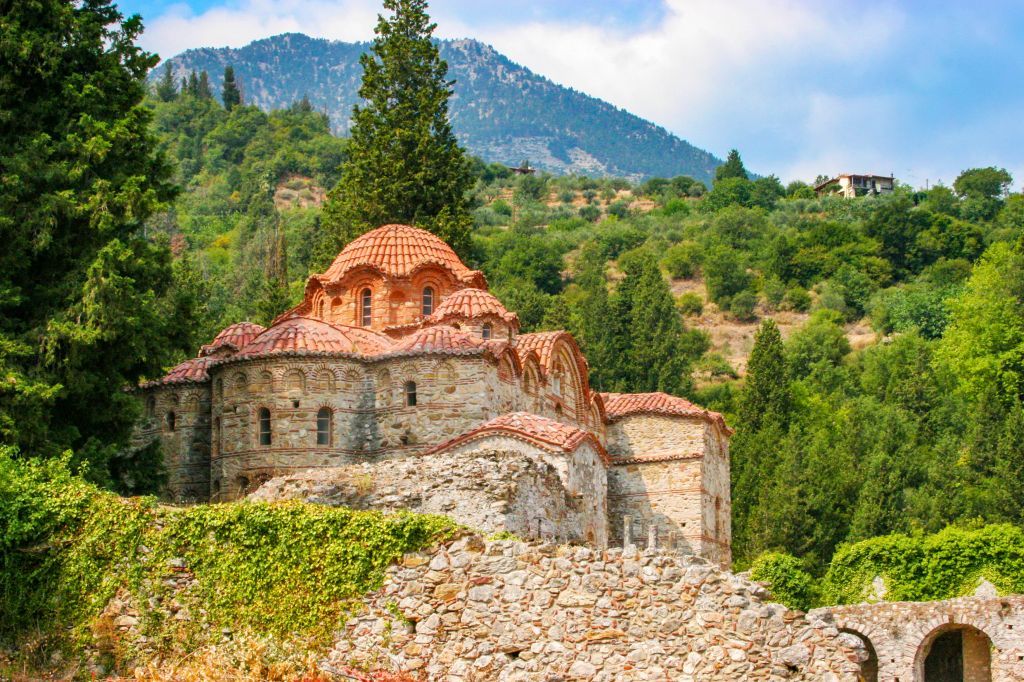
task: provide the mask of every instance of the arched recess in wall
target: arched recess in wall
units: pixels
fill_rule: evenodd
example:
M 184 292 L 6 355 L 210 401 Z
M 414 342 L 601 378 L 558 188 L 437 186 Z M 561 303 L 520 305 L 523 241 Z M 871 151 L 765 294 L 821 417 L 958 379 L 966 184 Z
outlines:
M 879 662 L 877 653 L 869 637 L 862 633 L 850 628 L 840 628 L 840 632 L 845 634 L 859 641 L 858 652 L 861 658 L 859 662 L 861 669 L 860 675 L 863 682 L 878 682 L 878 674 Z
M 284 388 L 290 393 L 301 393 L 305 391 L 306 383 L 306 378 L 304 373 L 298 369 L 289 369 L 284 375 Z
M 248 393 L 248 376 L 243 372 L 237 372 L 232 376 L 231 383 L 232 392 L 236 395 L 243 395 Z
M 969 680 L 973 682 L 992 682 L 992 655 L 993 647 L 991 639 L 984 631 L 970 625 L 953 623 L 946 623 L 932 630 L 920 644 L 915 659 L 914 679 L 927 682 L 931 680 Z

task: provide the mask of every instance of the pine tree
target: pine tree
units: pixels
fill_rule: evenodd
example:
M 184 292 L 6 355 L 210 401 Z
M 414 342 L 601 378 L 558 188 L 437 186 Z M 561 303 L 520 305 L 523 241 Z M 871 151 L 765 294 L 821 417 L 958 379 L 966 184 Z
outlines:
M 229 65 L 225 67 L 223 79 L 222 98 L 223 103 L 226 110 L 230 111 L 236 106 L 240 106 L 242 103 L 241 93 L 236 83 L 233 66 Z
M 363 76 L 359 94 L 364 103 L 354 107 L 351 135 L 340 181 L 329 195 L 323 222 L 325 228 L 316 258 L 326 263 L 342 246 L 364 232 L 390 222 L 410 223 L 436 233 L 464 257 L 469 254 L 471 221 L 466 194 L 472 184 L 469 164 L 455 137 L 448 118 L 448 101 L 452 93 L 452 82 L 446 80 L 447 67 L 431 38 L 436 25 L 429 21 L 425 0 L 385 0 L 383 7 L 393 13 L 389 18 L 379 17 L 372 49 L 361 57 Z
M 783 343 L 778 327 L 772 319 L 765 319 L 755 335 L 754 345 L 748 361 L 746 378 L 739 405 L 739 424 L 744 430 L 757 431 L 766 423 L 773 422 L 785 426 L 788 422 L 791 405 L 791 397 Z
M 726 162 L 722 165 L 716 168 L 715 178 L 716 182 L 724 179 L 733 178 L 749 179 L 749 176 L 736 149 L 731 149 L 728 155 Z
M 177 98 L 178 94 L 177 87 L 172 71 L 171 62 L 165 62 L 164 70 L 160 80 L 156 83 L 155 94 L 160 101 L 169 102 Z

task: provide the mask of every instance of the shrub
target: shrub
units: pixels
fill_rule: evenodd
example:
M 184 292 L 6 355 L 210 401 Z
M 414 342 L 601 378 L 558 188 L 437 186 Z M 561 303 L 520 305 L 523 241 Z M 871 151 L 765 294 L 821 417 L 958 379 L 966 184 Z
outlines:
M 691 241 L 687 241 L 675 245 L 666 250 L 661 263 L 673 278 L 690 278 L 695 274 L 700 262 L 701 252 L 699 245 Z
M 790 608 L 805 611 L 813 607 L 818 602 L 817 587 L 813 578 L 803 567 L 799 559 L 784 553 L 771 552 L 763 554 L 754 561 L 751 567 L 751 577 L 755 580 L 767 584 L 775 600 Z
M 621 199 L 610 204 L 607 209 L 608 215 L 613 215 L 621 219 L 629 217 L 630 213 L 629 202 Z
M 767 302 L 772 309 L 778 309 L 785 296 L 786 290 L 785 286 L 781 280 L 776 277 L 770 277 L 764 282 L 763 290 Z
M 755 321 L 757 317 L 755 310 L 757 302 L 757 296 L 752 292 L 748 290 L 743 290 L 731 298 L 729 305 L 729 311 L 738 321 L 747 322 Z
M 491 210 L 500 215 L 507 216 L 511 216 L 513 211 L 511 205 L 503 199 L 498 199 L 491 204 Z
M 704 306 L 702 297 L 698 294 L 694 292 L 687 292 L 680 295 L 677 300 L 677 307 L 681 314 L 685 316 L 693 316 L 702 315 Z
M 811 297 L 808 291 L 798 286 L 794 286 L 786 290 L 783 299 L 783 306 L 787 309 L 799 312 L 806 312 L 810 308 L 812 301 Z
M 738 379 L 738 374 L 734 367 L 719 353 L 710 353 L 701 358 L 696 365 L 697 369 L 706 372 L 713 378 L 723 378 Z
M 592 204 L 588 204 L 579 208 L 579 214 L 581 218 L 590 222 L 596 222 L 601 216 L 601 212 L 599 208 Z

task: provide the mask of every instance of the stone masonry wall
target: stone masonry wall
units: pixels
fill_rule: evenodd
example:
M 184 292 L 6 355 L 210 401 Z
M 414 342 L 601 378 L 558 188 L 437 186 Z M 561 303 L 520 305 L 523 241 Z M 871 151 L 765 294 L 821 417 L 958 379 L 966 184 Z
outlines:
M 211 400 L 209 386 L 205 384 L 176 384 L 156 387 L 139 392 L 139 398 L 143 404 L 143 416 L 133 432 L 131 447 L 138 450 L 157 440 L 159 444 L 168 478 L 165 497 L 175 502 L 194 502 L 208 500 L 210 488 L 210 459 L 211 433 L 210 412 Z
M 865 651 L 863 657 L 869 668 L 877 671 L 873 679 L 883 682 L 924 682 L 924 662 L 936 637 L 946 632 L 960 630 L 963 634 L 962 661 L 965 682 L 1000 682 L 1024 679 L 1024 595 L 1002 597 L 970 597 L 934 602 L 887 602 L 822 608 L 809 612 L 808 618 L 826 628 L 837 628 L 859 639 Z
M 726 567 L 731 561 L 731 514 L 728 454 L 725 437 L 717 427 L 701 419 L 641 414 L 620 418 L 608 426 L 607 446 L 613 462 L 608 474 L 609 519 L 612 544 L 622 544 L 624 537 L 624 518 L 629 515 L 631 541 L 645 547 L 653 525 L 660 545 L 681 548 L 709 558 Z
M 298 499 L 319 504 L 388 511 L 409 510 L 421 513 L 444 514 L 467 526 L 489 533 L 508 531 L 522 538 L 543 537 L 575 542 L 589 541 L 594 535 L 595 516 L 589 508 L 589 501 L 566 489 L 559 471 L 520 442 L 510 449 L 490 449 L 473 452 L 445 453 L 370 464 L 361 464 L 338 468 L 308 470 L 271 479 L 248 498 L 260 501 Z
M 463 682 L 482 680 L 594 680 L 599 682 L 625 680 L 810 680 L 830 682 L 855 681 L 859 670 L 854 651 L 842 647 L 835 628 L 810 626 L 802 615 L 766 601 L 763 587 L 707 565 L 701 558 L 665 553 L 641 553 L 500 541 L 485 542 L 478 536 L 467 536 L 429 553 L 406 556 L 402 564 L 389 569 L 383 589 L 368 598 L 368 610 L 349 622 L 323 666 L 326 670 L 339 669 L 351 663 L 406 672 L 424 679 Z

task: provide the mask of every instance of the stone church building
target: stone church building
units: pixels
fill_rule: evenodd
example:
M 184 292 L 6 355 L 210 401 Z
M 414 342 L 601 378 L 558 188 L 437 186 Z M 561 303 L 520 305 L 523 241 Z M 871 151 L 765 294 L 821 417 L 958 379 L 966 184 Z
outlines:
M 621 542 L 681 547 L 728 567 L 730 559 L 729 429 L 720 415 L 664 393 L 616 394 L 591 391 L 587 362 L 570 333 L 563 331 L 520 334 L 518 317 L 489 292 L 483 273 L 469 269 L 448 245 L 427 231 L 403 225 L 385 225 L 352 241 L 325 272 L 309 278 L 302 303 L 279 316 L 268 329 L 249 322 L 235 323 L 161 379 L 140 385 L 137 393 L 145 408 L 134 437 L 137 448 L 158 439 L 168 474 L 167 498 L 180 502 L 233 500 L 251 493 L 268 481 L 305 472 L 359 468 L 370 487 L 399 469 L 421 477 L 420 509 L 449 489 L 465 491 L 442 510 L 459 519 L 462 505 L 484 486 L 461 476 L 488 475 L 512 486 L 479 503 L 507 511 L 494 525 L 527 536 L 547 532 L 562 539 L 600 546 Z

